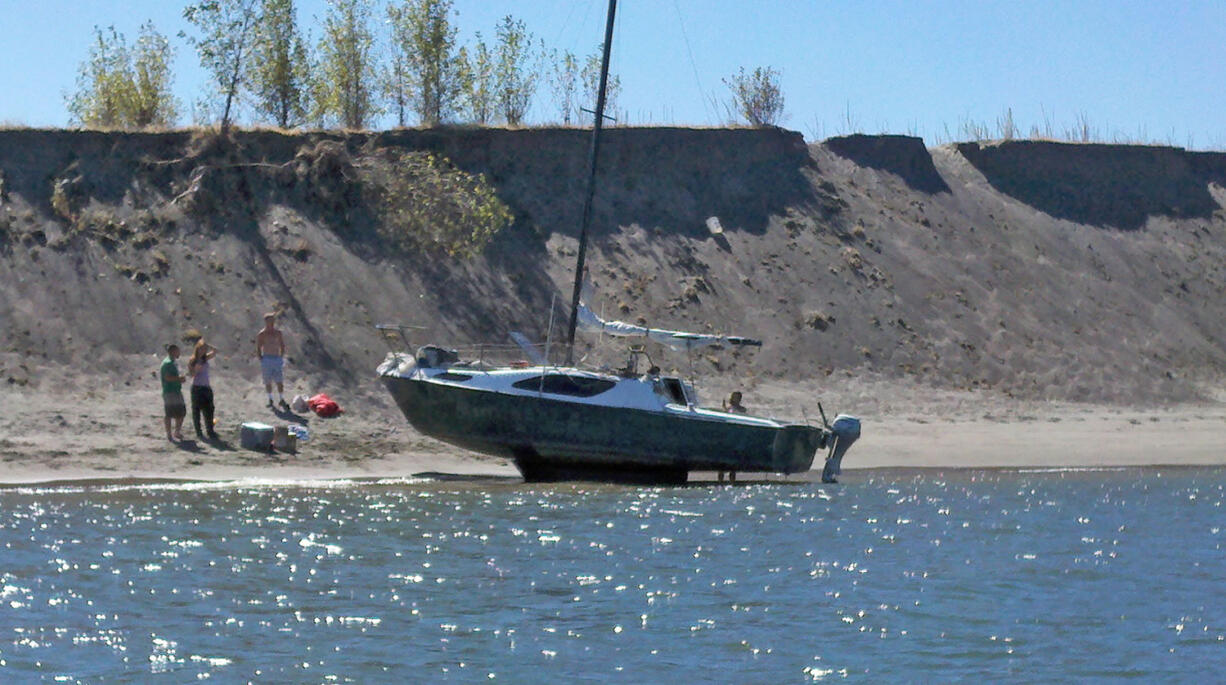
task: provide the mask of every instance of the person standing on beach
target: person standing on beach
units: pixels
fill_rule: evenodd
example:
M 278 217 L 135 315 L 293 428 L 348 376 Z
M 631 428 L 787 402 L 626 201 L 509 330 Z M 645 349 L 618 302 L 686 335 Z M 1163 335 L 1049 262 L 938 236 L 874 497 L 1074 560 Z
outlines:
M 739 391 L 733 391 L 723 403 L 723 411 L 738 414 L 745 414 L 749 413 L 742 403 L 743 393 Z M 730 482 L 736 482 L 736 470 L 728 471 Z M 723 483 L 725 476 L 725 470 L 718 470 L 718 481 Z
M 216 348 L 208 345 L 202 337 L 196 342 L 193 355 L 187 369 L 192 377 L 191 392 L 191 407 L 194 428 L 197 438 L 204 440 L 201 423 L 202 413 L 209 440 L 215 441 L 219 439 L 214 427 L 214 413 L 215 409 L 210 377 L 210 360 L 216 356 Z
M 167 357 L 161 362 L 160 375 L 164 405 L 164 424 L 168 441 L 174 442 L 182 440 L 182 424 L 186 414 L 186 408 L 181 389 L 185 378 L 181 375 L 176 362 L 180 354 L 179 347 L 173 343 L 166 346 Z M 174 425 L 172 430 L 172 419 Z
M 283 371 L 286 346 L 283 333 L 275 327 L 276 313 L 269 313 L 264 315 L 264 326 L 257 335 L 256 340 L 257 351 L 256 355 L 260 360 L 262 377 L 268 397 L 267 406 L 271 408 L 275 408 L 272 391 L 272 385 L 276 383 L 279 399 L 280 408 L 287 412 L 291 409 L 284 398 L 283 383 Z

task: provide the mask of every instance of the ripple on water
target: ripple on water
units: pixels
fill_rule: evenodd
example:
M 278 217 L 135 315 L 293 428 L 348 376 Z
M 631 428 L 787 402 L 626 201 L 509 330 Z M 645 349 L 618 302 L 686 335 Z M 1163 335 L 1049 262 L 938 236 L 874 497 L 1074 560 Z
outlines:
M 1226 635 L 1221 514 L 1226 478 L 1222 469 L 1041 470 L 1037 471 L 876 471 L 853 475 L 837 487 L 807 483 L 673 488 L 420 482 L 412 480 L 15 489 L 1 492 L 0 665 L 17 679 L 139 679 L 143 673 L 230 680 L 385 680 L 409 669 L 431 680 L 538 679 L 543 666 L 553 677 L 652 681 L 712 672 L 727 680 L 824 680 L 854 675 L 905 680 L 936 671 L 951 679 L 998 678 L 1007 673 L 1030 679 L 1149 677 L 1189 680 L 1209 676 Z

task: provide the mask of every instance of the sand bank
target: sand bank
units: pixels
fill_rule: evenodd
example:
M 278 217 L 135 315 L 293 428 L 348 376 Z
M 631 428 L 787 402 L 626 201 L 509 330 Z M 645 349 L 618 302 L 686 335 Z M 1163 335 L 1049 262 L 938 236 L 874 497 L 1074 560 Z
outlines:
M 466 452 L 417 434 L 384 397 L 374 395 L 349 399 L 345 415 L 329 420 L 303 415 L 312 437 L 294 454 L 268 454 L 239 448 L 237 427 L 244 419 L 284 423 L 295 417 L 275 414 L 264 406 L 260 391 L 219 394 L 219 430 L 223 442 L 188 441 L 177 444 L 165 440 L 155 391 L 128 393 L 93 389 L 85 399 L 32 391 L 5 393 L 0 399 L 0 485 L 96 480 L 117 481 L 271 479 L 275 480 L 389 478 L 441 474 L 514 478 L 517 474 L 511 463 Z M 856 470 L 889 467 L 946 468 L 1036 467 L 1041 468 L 1170 465 L 1226 465 L 1226 404 L 1185 405 L 1148 410 L 1101 406 L 1046 407 L 994 401 L 959 402 L 957 411 L 939 403 L 928 411 L 907 400 L 905 413 L 888 404 L 863 402 L 864 434 L 845 462 L 845 476 L 853 478 Z M 759 388 L 764 406 L 792 401 L 785 388 Z M 184 435 L 193 436 L 189 416 Z

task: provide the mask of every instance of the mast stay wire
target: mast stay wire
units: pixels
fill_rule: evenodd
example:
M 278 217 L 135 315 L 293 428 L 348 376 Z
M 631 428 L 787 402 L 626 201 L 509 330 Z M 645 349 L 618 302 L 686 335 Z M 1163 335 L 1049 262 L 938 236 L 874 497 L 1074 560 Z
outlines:
M 679 0 L 673 0 L 674 7 L 676 11 L 681 32 L 686 48 L 692 70 L 699 93 L 699 97 L 709 124 L 715 124 L 711 115 L 711 111 L 708 105 L 707 97 L 701 81 L 687 33 L 685 29 L 684 20 L 679 5 Z
M 571 24 L 571 21 L 580 3 L 569 3 L 570 9 L 561 25 L 557 35 L 554 40 L 553 45 L 561 45 L 562 38 Z M 580 23 L 581 26 L 586 26 L 588 22 L 591 10 L 596 0 L 589 0 L 584 6 L 583 20 Z

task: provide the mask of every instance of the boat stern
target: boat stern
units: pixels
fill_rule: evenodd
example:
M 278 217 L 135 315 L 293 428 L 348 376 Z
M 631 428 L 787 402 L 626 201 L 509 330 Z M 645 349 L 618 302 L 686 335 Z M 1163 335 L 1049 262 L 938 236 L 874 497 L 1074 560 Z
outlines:
M 825 445 L 825 433 L 821 428 L 800 424 L 783 425 L 777 431 L 772 448 L 773 471 L 779 473 L 795 473 L 807 471 L 811 468 L 817 451 Z

